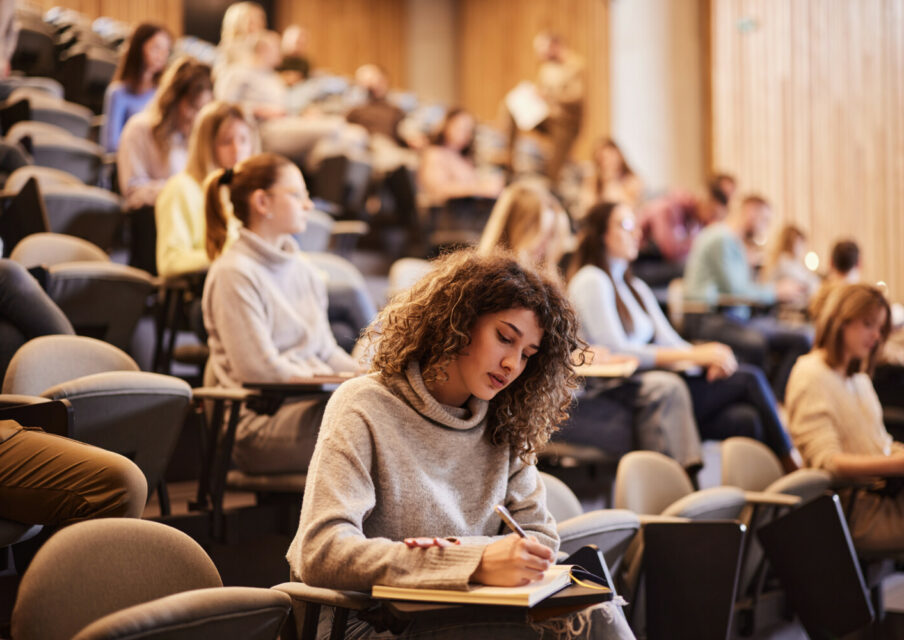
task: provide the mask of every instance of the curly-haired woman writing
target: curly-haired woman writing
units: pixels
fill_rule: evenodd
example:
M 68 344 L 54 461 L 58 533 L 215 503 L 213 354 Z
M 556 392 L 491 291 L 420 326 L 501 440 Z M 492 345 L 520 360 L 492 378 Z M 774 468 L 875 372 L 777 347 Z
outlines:
M 554 520 L 546 509 L 545 492 L 532 458 L 566 416 L 576 378 L 570 355 L 578 346 L 574 313 L 555 285 L 504 255 L 480 257 L 467 252 L 446 256 L 425 279 L 390 303 L 370 330 L 375 350 L 371 375 L 346 382 L 334 393 L 327 407 L 309 472 L 299 531 L 287 555 L 294 576 L 310 585 L 341 589 L 369 590 L 374 583 L 410 587 L 464 589 L 469 582 L 506 586 L 521 585 L 540 578 L 553 561 L 558 542 Z M 539 637 L 539 633 L 521 619 L 471 621 L 479 637 L 500 637 L 497 624 L 506 624 L 504 637 Z M 493 506 L 503 503 L 529 536 L 508 535 Z M 460 638 L 469 622 L 458 617 L 449 633 Z M 411 623 L 410 634 L 426 625 L 438 633 L 436 620 Z M 372 633 L 362 622 L 354 623 L 352 637 Z M 600 635 L 611 628 L 600 624 Z

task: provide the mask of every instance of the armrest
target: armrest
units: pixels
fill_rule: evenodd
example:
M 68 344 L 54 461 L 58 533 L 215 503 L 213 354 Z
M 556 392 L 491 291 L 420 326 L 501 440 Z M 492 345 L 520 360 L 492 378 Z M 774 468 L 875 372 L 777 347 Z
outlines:
M 757 505 L 780 506 L 794 507 L 800 504 L 802 500 L 799 496 L 777 493 L 745 491 L 744 496 L 748 504 Z
M 208 269 L 204 268 L 199 270 L 181 273 L 169 276 L 154 276 L 153 281 L 155 286 L 165 290 L 192 290 L 197 287 L 203 282 L 207 275 Z
M 192 389 L 192 394 L 195 399 L 212 400 L 245 401 L 250 397 L 258 394 L 256 391 L 248 389 L 229 388 L 217 387 L 200 387 Z
M 291 609 L 291 601 L 285 594 L 269 589 L 245 587 L 216 587 L 191 590 L 173 594 L 116 611 L 96 620 L 81 630 L 75 637 L 79 640 L 99 640 L 113 638 L 217 637 L 234 637 L 257 630 L 261 637 L 274 637 L 286 619 Z
M 672 523 L 687 523 L 692 521 L 691 519 L 684 517 L 660 515 L 658 514 L 638 514 L 638 516 L 641 526 L 645 526 L 649 524 Z
M 364 236 L 369 230 L 369 225 L 363 221 L 347 220 L 345 221 L 339 221 L 335 222 L 331 230 L 331 235 L 336 236 L 343 235 Z
M 768 309 L 776 305 L 773 303 L 767 303 L 757 299 L 739 295 L 729 294 L 719 294 L 717 302 L 717 306 L 721 308 L 739 306 L 745 306 L 753 308 Z
M 638 515 L 630 511 L 622 509 L 603 509 L 589 512 L 558 523 L 557 529 L 562 550 L 574 552 L 586 545 L 593 544 L 603 553 L 609 566 L 615 566 L 641 526 Z
M 287 594 L 294 600 L 299 600 L 327 606 L 338 607 L 355 610 L 362 610 L 371 606 L 374 602 L 368 594 L 352 591 L 343 591 L 313 587 L 300 582 L 285 582 L 271 588 Z
M 709 519 L 737 519 L 746 503 L 743 490 L 733 487 L 714 487 L 697 491 L 678 500 L 664 510 L 663 515 L 686 517 L 696 520 Z

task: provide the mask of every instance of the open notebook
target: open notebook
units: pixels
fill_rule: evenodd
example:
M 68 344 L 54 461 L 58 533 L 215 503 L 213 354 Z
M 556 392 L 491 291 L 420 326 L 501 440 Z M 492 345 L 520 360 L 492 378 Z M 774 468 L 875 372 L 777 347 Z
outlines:
M 382 599 L 471 604 L 501 605 L 531 607 L 541 601 L 571 584 L 570 570 L 572 565 L 552 565 L 542 580 L 520 587 L 499 587 L 480 585 L 470 585 L 466 591 L 430 589 L 406 588 L 376 585 L 372 589 L 372 597 Z

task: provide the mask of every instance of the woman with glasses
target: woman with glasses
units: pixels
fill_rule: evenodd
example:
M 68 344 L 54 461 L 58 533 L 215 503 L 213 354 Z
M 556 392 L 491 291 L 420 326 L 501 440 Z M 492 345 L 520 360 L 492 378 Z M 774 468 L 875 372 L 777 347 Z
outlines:
M 787 470 L 798 467 L 791 456 L 791 443 L 776 410 L 776 402 L 764 375 L 757 367 L 739 364 L 728 346 L 718 343 L 691 344 L 682 339 L 669 323 L 648 286 L 631 274 L 629 264 L 637 258 L 640 236 L 633 212 L 627 205 L 605 202 L 593 206 L 583 220 L 579 240 L 568 271 L 568 290 L 588 342 L 605 346 L 614 352 L 633 355 L 638 358 L 641 368 L 661 368 L 679 370 L 691 394 L 698 428 L 703 439 L 722 439 L 732 436 L 743 435 L 763 441 L 778 455 Z
M 234 168 L 220 169 L 208 175 L 205 185 L 207 247 L 213 261 L 203 288 L 202 305 L 210 355 L 204 382 L 209 386 L 240 388 L 246 382 L 290 383 L 316 375 L 356 371 L 356 361 L 338 346 L 328 322 L 326 286 L 321 276 L 303 255 L 292 236 L 304 230 L 312 205 L 301 171 L 285 157 L 264 152 L 237 163 Z M 247 473 L 305 472 L 315 444 L 326 397 L 306 396 L 285 402 L 272 416 L 245 408 L 238 425 L 233 456 L 236 466 Z M 224 250 L 230 218 L 224 201 L 227 195 L 234 215 L 242 224 L 238 238 Z

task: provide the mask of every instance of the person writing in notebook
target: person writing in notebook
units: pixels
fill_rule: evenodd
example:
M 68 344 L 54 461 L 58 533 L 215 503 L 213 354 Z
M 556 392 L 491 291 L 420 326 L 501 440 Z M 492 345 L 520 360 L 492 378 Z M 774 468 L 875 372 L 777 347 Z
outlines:
M 554 283 L 523 266 L 507 254 L 477 255 L 467 250 L 443 257 L 428 276 L 389 303 L 369 330 L 374 355 L 370 375 L 345 382 L 330 398 L 310 467 L 298 532 L 287 554 L 293 578 L 317 587 L 369 591 L 373 585 L 463 590 L 472 582 L 501 586 L 519 586 L 541 578 L 553 561 L 559 542 L 554 521 L 546 506 L 545 491 L 533 461 L 534 455 L 566 416 L 577 381 L 571 353 L 579 347 L 575 315 Z M 415 620 L 404 633 L 411 635 L 428 630 L 437 637 L 499 637 L 501 624 L 506 638 L 539 638 L 543 634 L 525 621 L 523 610 L 510 616 L 478 619 Z M 633 637 L 618 613 L 607 623 L 599 612 L 588 612 L 593 637 Z M 502 503 L 528 535 L 510 534 L 493 507 Z M 370 637 L 375 632 L 362 620 L 352 620 L 349 637 Z

